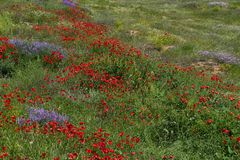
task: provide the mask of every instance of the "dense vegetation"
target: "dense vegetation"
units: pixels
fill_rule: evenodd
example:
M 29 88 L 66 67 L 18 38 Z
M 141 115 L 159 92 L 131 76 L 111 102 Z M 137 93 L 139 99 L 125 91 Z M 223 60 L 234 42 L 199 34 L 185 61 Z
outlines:
M 66 159 L 112 160 L 129 159 L 149 160 L 168 159 L 237 159 L 240 155 L 240 86 L 231 83 L 220 76 L 198 68 L 163 61 L 143 52 L 131 44 L 139 44 L 122 37 L 114 32 L 115 27 L 98 21 L 91 16 L 90 11 L 86 9 L 87 1 L 75 3 L 66 0 L 62 1 L 19 1 L 15 0 L 10 2 L 0 0 L 0 140 L 0 159 L 32 159 L 51 159 L 55 160 Z M 164 40 L 157 39 L 156 45 L 162 48 L 167 45 L 185 45 L 169 33 L 165 33 Z M 116 23 L 117 27 L 121 27 L 121 23 Z M 180 49 L 175 54 L 185 51 Z M 160 1 L 166 5 L 166 1 Z M 153 33 L 150 38 L 157 34 Z M 187 38 L 188 43 L 192 40 Z M 222 9 L 218 8 L 213 11 Z

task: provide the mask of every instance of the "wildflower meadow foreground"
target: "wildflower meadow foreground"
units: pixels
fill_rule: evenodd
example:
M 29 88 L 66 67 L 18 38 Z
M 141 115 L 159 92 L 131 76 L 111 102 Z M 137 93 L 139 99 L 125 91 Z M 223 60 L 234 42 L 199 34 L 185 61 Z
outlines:
M 16 1 L 5 5 L 1 11 L 0 28 L 0 159 L 13 160 L 36 160 L 40 159 L 59 160 L 72 159 L 87 160 L 122 160 L 129 159 L 133 160 L 186 159 L 228 159 L 237 160 L 240 156 L 240 87 L 227 82 L 219 76 L 193 67 L 184 67 L 169 63 L 165 63 L 151 58 L 140 50 L 112 36 L 110 26 L 95 22 L 79 4 L 66 0 L 57 2 L 54 7 L 33 2 L 20 3 Z

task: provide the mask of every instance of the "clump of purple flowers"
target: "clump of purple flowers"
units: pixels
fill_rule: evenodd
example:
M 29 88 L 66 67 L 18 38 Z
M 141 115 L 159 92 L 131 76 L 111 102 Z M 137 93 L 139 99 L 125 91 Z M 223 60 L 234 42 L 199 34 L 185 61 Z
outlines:
M 240 65 L 240 59 L 233 55 L 228 53 L 222 53 L 206 51 L 202 51 L 198 53 L 201 54 L 199 55 L 206 56 L 214 58 L 219 61 L 222 62 L 230 64 L 233 64 Z
M 47 122 L 54 121 L 60 123 L 62 123 L 66 121 L 68 121 L 69 118 L 67 116 L 61 115 L 53 111 L 49 111 L 42 108 L 40 109 L 30 108 L 28 109 L 29 117 L 28 119 L 22 118 L 24 117 L 20 118 L 17 119 L 17 123 L 21 126 L 28 122 L 31 123 L 38 122 L 36 123 L 42 124 L 49 123 Z
M 63 0 L 63 4 L 64 4 L 70 7 L 76 7 L 76 3 L 75 3 L 70 0 Z
M 66 55 L 66 54 L 64 50 L 60 47 L 52 44 L 50 44 L 46 42 L 37 42 L 39 41 L 33 42 L 31 43 L 23 40 L 13 39 L 8 41 L 10 42 L 8 43 L 12 44 L 18 49 L 22 51 L 22 53 L 30 55 L 35 55 L 40 54 L 44 52 L 53 51 L 57 51 L 63 54 L 64 58 Z

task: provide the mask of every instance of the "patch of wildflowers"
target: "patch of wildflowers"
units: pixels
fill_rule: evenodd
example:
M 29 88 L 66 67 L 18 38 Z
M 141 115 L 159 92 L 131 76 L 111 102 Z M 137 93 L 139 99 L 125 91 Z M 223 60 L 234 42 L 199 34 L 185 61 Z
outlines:
M 62 123 L 66 121 L 68 121 L 69 118 L 66 116 L 61 115 L 53 111 L 49 111 L 42 108 L 40 109 L 30 108 L 28 109 L 29 115 L 29 119 L 28 117 L 29 122 L 33 123 L 34 122 L 41 123 L 45 123 L 53 121 L 60 123 Z M 18 118 L 17 121 L 18 125 L 22 126 L 23 125 L 28 121 L 23 117 L 20 118 Z
M 39 54 L 43 52 L 52 51 L 56 51 L 61 52 L 62 56 L 65 57 L 66 55 L 65 51 L 60 47 L 52 44 L 50 44 L 46 42 L 38 42 L 40 41 L 33 42 L 31 43 L 23 40 L 13 39 L 8 41 L 10 42 L 9 43 L 13 45 L 18 49 L 19 49 L 24 53 L 30 55 L 35 55 Z
M 214 58 L 219 61 L 222 62 L 230 64 L 238 64 L 239 66 L 240 62 L 240 59 L 237 57 L 228 53 L 221 53 L 206 51 L 202 51 L 198 53 L 203 56 L 207 56 L 213 58 Z
M 0 35 L 0 60 L 5 60 L 11 58 L 9 57 L 14 57 L 15 53 L 14 54 L 15 48 L 12 44 L 8 43 L 8 40 L 10 40 L 6 37 L 1 37 Z
M 76 3 L 75 3 L 70 0 L 63 0 L 63 4 L 64 4 L 70 7 L 76 7 Z
M 54 52 L 54 50 L 51 55 L 45 55 L 43 59 L 46 63 L 51 64 L 56 64 L 62 61 L 64 57 L 61 53 L 57 51 L 58 52 Z

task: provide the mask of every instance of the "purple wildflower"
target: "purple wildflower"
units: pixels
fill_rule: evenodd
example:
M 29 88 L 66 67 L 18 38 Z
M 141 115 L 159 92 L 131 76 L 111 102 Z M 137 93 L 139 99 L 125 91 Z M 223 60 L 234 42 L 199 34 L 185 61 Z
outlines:
M 221 53 L 206 51 L 202 51 L 198 53 L 201 54 L 199 55 L 206 56 L 214 58 L 219 61 L 222 62 L 230 64 L 234 64 L 239 65 L 240 63 L 240 59 L 237 57 L 231 54 L 227 53 L 223 53 L 219 52 Z
M 63 0 L 63 3 L 68 6 L 70 7 L 74 7 L 72 8 L 76 7 L 76 3 L 75 3 L 70 0 Z
M 17 122 L 19 126 L 23 126 L 26 122 L 26 119 L 23 117 L 19 117 L 21 118 L 17 118 Z
M 62 123 L 66 121 L 68 121 L 69 118 L 66 116 L 61 115 L 53 111 L 48 111 L 42 108 L 40 109 L 30 108 L 28 109 L 29 115 L 29 119 L 28 119 L 30 122 L 31 123 L 35 122 L 40 123 L 46 123 L 52 121 L 59 122 L 57 123 Z M 21 117 L 22 118 L 18 118 L 17 123 L 21 126 L 26 123 L 27 120 L 25 118 Z
M 48 122 L 50 121 L 63 122 L 68 120 L 68 117 L 67 116 L 63 116 L 53 111 L 48 111 L 44 109 L 43 108 L 39 109 L 30 108 L 29 111 L 29 118 L 31 122 Z
M 39 54 L 43 52 L 52 51 L 57 51 L 61 53 L 65 58 L 66 54 L 65 51 L 60 47 L 52 44 L 46 43 L 48 42 L 37 42 L 39 41 L 33 42 L 31 43 L 26 41 L 15 39 L 11 40 L 9 40 L 9 43 L 14 45 L 15 47 L 19 49 L 24 53 L 30 55 L 34 55 Z

